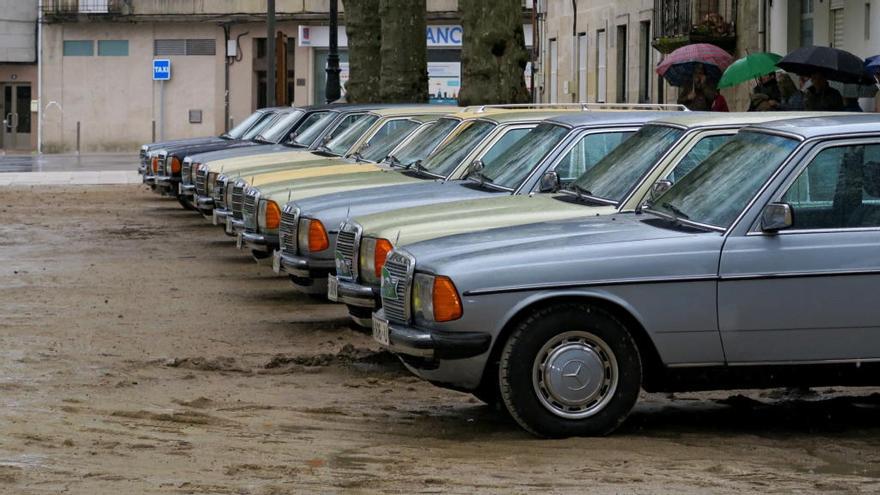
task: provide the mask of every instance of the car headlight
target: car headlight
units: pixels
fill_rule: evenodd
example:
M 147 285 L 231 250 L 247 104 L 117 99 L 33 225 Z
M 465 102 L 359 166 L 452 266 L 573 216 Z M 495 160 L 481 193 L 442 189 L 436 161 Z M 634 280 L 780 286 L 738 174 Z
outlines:
M 324 226 L 319 220 L 307 218 L 301 218 L 298 226 L 297 239 L 300 252 L 309 253 L 319 252 L 328 249 L 330 246 L 328 235 Z
M 163 168 L 164 172 L 162 172 L 166 175 L 170 175 L 171 173 L 171 168 L 172 170 L 171 164 L 173 157 L 169 156 L 166 156 L 164 161 Z
M 214 187 L 217 174 L 216 172 L 208 172 L 206 180 L 206 185 L 208 196 L 212 195 Z
M 277 203 L 272 200 L 261 200 L 258 209 L 258 226 L 261 231 L 272 230 L 277 230 L 280 224 L 281 212 Z
M 363 281 L 370 284 L 378 285 L 381 279 L 381 275 L 387 255 L 394 248 L 389 240 L 382 238 L 363 237 L 358 258 L 359 262 L 359 274 Z
M 450 278 L 443 276 L 439 276 L 417 273 L 414 277 L 412 291 L 412 313 L 416 322 L 443 322 L 455 320 L 462 316 L 462 307 L 460 298 L 454 284 Z
M 190 183 L 195 185 L 196 181 L 196 177 L 199 170 L 203 167 L 203 163 L 193 162 L 191 166 L 190 176 Z

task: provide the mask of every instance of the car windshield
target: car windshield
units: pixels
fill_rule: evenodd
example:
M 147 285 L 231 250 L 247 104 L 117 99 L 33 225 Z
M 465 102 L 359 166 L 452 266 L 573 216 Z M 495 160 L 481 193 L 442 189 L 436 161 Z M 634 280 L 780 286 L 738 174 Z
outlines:
M 648 172 L 685 132 L 681 129 L 662 125 L 646 125 L 631 136 L 573 182 L 569 188 L 580 193 L 615 204 L 619 203 L 636 184 L 639 178 Z
M 395 160 L 394 165 L 407 166 L 418 160 L 424 160 L 426 156 L 436 148 L 459 124 L 461 120 L 450 118 L 441 118 L 437 122 L 432 124 L 425 130 L 421 132 L 409 142 L 399 149 L 394 155 Z
M 755 132 L 740 132 L 654 201 L 649 210 L 666 216 L 726 230 L 769 178 L 795 149 L 798 142 L 791 138 Z
M 497 186 L 507 189 L 515 189 L 542 160 L 569 132 L 568 128 L 554 124 L 540 124 L 513 143 L 505 150 L 493 158 L 489 159 L 483 158 L 484 167 L 480 174 L 483 180 Z
M 270 126 L 260 133 L 259 137 L 267 141 L 274 143 L 280 142 L 285 137 L 286 137 L 291 128 L 302 116 L 304 112 L 298 110 L 283 114 L 280 118 L 279 118 Z
M 231 139 L 241 139 L 248 130 L 258 121 L 262 118 L 265 118 L 273 114 L 265 112 L 256 112 L 248 116 L 248 117 L 225 134 Z
M 395 120 L 383 126 L 383 131 L 387 126 L 389 131 L 378 133 L 367 143 L 359 151 L 360 158 L 372 162 L 377 162 L 387 157 L 389 153 L 417 128 L 421 124 L 412 120 Z
M 242 139 L 248 140 L 252 140 L 258 136 L 264 130 L 269 128 L 279 118 L 278 114 L 267 114 L 263 119 L 259 121 L 250 129 L 243 135 Z
M 354 144 L 379 118 L 377 115 L 367 114 L 340 134 L 330 140 L 323 148 L 330 153 L 340 156 L 345 155 Z
M 314 112 L 304 117 L 301 122 L 297 125 L 289 135 L 288 138 L 283 141 L 285 144 L 299 146 L 308 146 L 306 145 L 300 145 L 295 142 L 295 138 L 312 127 L 323 119 L 329 112 Z M 321 132 L 319 128 L 317 132 Z
M 322 114 L 317 114 L 320 116 L 309 125 L 308 121 L 301 125 L 296 136 L 293 140 L 294 145 L 305 147 L 311 146 L 320 135 L 326 127 L 330 125 L 334 121 L 339 114 L 335 112 L 329 112 Z
M 451 174 L 471 152 L 475 149 L 494 128 L 496 124 L 484 121 L 472 121 L 462 124 L 462 129 L 447 143 L 426 158 L 421 168 L 431 174 L 445 178 Z

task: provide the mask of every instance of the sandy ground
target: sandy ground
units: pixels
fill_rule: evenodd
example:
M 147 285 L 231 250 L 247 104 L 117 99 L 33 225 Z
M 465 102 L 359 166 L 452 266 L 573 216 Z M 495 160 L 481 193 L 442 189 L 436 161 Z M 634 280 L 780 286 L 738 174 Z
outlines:
M 209 493 L 256 494 L 317 493 L 745 493 L 835 492 L 874 493 L 880 490 L 880 397 L 875 390 L 843 389 L 795 398 L 778 391 L 645 396 L 622 430 L 610 437 L 548 441 L 535 439 L 468 395 L 442 390 L 411 377 L 365 335 L 348 329 L 344 307 L 319 303 L 295 293 L 288 284 L 234 249 L 229 238 L 198 216 L 137 186 L 2 188 L 0 244 L 0 493 L 30 494 Z

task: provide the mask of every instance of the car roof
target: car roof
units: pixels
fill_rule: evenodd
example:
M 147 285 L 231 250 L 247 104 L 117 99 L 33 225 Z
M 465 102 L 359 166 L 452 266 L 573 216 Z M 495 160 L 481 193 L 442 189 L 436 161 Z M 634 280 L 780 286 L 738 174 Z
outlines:
M 425 105 L 410 105 L 388 108 L 379 108 L 371 110 L 371 113 L 384 117 L 407 116 L 423 114 L 444 114 L 456 111 L 460 107 L 437 105 L 423 104 Z
M 472 114 L 473 116 L 492 121 L 499 124 L 526 121 L 540 121 L 567 113 L 586 113 L 576 109 L 569 110 L 556 108 L 552 110 L 544 109 L 534 109 L 524 110 L 526 109 L 511 110 L 495 109 L 491 111 L 487 110 L 479 113 Z
M 438 120 L 440 118 L 446 116 L 443 114 L 427 114 L 425 115 L 417 115 L 410 117 L 410 121 L 411 120 L 422 123 L 431 122 Z
M 880 114 L 874 113 L 829 113 L 823 115 L 785 119 L 751 126 L 747 129 L 764 130 L 770 130 L 792 134 L 808 139 L 813 137 L 874 132 L 880 132 Z
M 744 126 L 776 120 L 820 115 L 820 112 L 784 112 L 776 111 L 774 112 L 683 112 L 674 116 L 659 120 L 653 123 L 669 124 L 689 128 L 735 126 Z
M 674 112 L 666 111 L 627 111 L 611 110 L 609 111 L 587 111 L 558 115 L 552 118 L 546 119 L 550 122 L 576 127 L 587 125 L 611 124 L 644 123 L 644 122 L 673 117 L 683 112 L 678 111 Z

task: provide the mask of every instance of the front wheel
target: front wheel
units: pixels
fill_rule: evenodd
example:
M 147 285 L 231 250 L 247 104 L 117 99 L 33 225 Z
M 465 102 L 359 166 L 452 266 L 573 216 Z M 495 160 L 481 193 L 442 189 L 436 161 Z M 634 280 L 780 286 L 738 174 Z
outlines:
M 190 197 L 185 195 L 181 194 L 176 196 L 179 203 L 184 209 L 193 211 L 197 211 L 197 209 L 188 198 Z
M 501 397 L 513 417 L 524 429 L 538 436 L 552 437 L 605 435 L 615 430 L 625 419 L 637 401 L 641 383 L 641 364 L 637 346 L 626 327 L 605 310 L 586 303 L 561 303 L 537 310 L 517 326 L 506 343 L 499 363 L 499 381 Z

